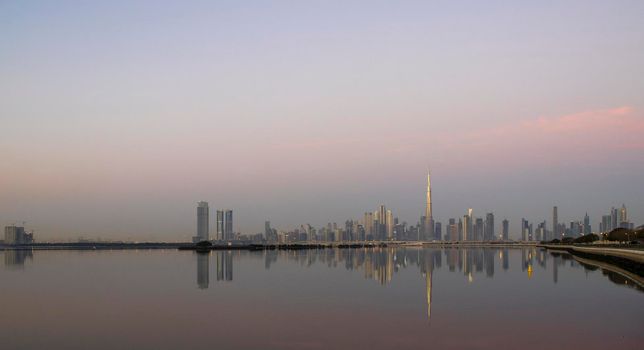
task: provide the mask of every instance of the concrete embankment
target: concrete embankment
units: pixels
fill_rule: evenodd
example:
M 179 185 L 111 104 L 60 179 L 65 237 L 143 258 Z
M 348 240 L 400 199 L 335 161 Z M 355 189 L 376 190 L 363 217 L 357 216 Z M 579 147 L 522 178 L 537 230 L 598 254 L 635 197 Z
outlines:
M 573 255 L 588 259 L 605 262 L 615 265 L 639 276 L 644 276 L 644 250 L 636 249 L 593 246 L 559 245 L 555 245 L 546 244 L 537 246 L 545 249 L 556 251 L 565 251 Z
M 583 253 L 592 255 L 609 256 L 631 260 L 644 265 L 644 250 L 631 249 L 625 248 L 599 247 L 595 246 L 586 246 L 564 245 L 547 245 L 538 245 L 538 247 L 543 247 L 552 250 L 565 250 L 571 252 Z
M 620 275 L 624 278 L 629 281 L 633 284 L 640 290 L 644 291 L 644 277 L 636 274 L 632 272 L 626 270 L 618 266 L 608 263 L 591 259 L 587 259 L 579 256 L 572 255 L 573 259 L 578 262 L 584 265 L 597 267 L 603 270 L 611 272 Z

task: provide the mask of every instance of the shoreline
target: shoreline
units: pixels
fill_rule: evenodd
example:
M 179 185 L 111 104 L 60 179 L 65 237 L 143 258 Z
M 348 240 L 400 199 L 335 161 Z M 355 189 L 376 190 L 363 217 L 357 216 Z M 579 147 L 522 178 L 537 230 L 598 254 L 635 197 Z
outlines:
M 348 241 L 346 242 L 304 242 L 282 243 L 256 243 L 236 242 L 228 243 L 216 242 L 210 247 L 203 247 L 202 250 L 253 250 L 276 249 L 319 249 L 352 248 L 397 247 L 420 247 L 453 248 L 488 247 L 508 248 L 513 247 L 536 247 L 538 242 L 502 242 L 498 241 L 490 242 L 431 242 L 409 241 Z M 39 243 L 19 245 L 8 245 L 0 244 L 0 251 L 7 250 L 117 250 L 140 249 L 167 249 L 196 250 L 197 246 L 193 243 L 187 242 L 77 242 L 73 243 Z
M 640 277 L 644 277 L 644 250 L 639 249 L 619 248 L 612 246 L 604 247 L 596 246 L 592 247 L 569 245 L 559 245 L 546 244 L 536 246 L 552 252 L 561 251 L 567 252 L 573 256 L 609 264 L 634 274 Z

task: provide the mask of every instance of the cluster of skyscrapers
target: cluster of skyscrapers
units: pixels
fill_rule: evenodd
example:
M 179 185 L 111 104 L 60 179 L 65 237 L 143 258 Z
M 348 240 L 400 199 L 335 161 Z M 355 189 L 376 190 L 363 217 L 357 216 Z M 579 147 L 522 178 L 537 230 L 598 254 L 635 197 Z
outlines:
M 23 226 L 10 225 L 5 227 L 4 234 L 4 239 L 3 243 L 9 245 L 30 244 L 34 242 L 34 237 L 33 232 L 26 232 Z
M 608 215 L 603 215 L 600 224 L 599 222 L 600 232 L 608 232 L 614 229 L 619 228 L 634 229 L 634 224 L 628 221 L 628 216 L 627 210 L 624 203 L 621 208 L 616 208 L 612 207 Z
M 289 231 L 279 231 L 272 227 L 270 221 L 266 221 L 264 233 L 251 236 L 245 235 L 234 235 L 232 229 L 232 210 L 217 211 L 217 235 L 215 239 L 227 241 L 237 239 L 252 241 L 264 241 L 284 243 L 295 242 L 334 242 L 357 241 L 389 241 L 394 240 L 417 241 L 510 241 L 510 222 L 506 219 L 501 220 L 501 232 L 497 234 L 495 216 L 493 212 L 488 212 L 482 217 L 475 217 L 473 208 L 468 209 L 462 217 L 448 219 L 444 234 L 442 223 L 434 220 L 431 186 L 431 177 L 428 172 L 427 180 L 425 210 L 416 225 L 408 225 L 394 216 L 393 211 L 382 204 L 374 211 L 368 211 L 358 220 L 346 220 L 344 224 L 330 223 L 318 229 L 309 224 L 300 225 L 300 227 Z M 535 224 L 522 217 L 518 234 L 513 238 L 525 241 L 539 241 L 581 236 L 593 232 L 587 212 L 583 220 L 572 221 L 568 224 L 559 221 L 558 206 L 553 206 L 552 222 L 549 226 L 545 220 Z M 609 214 L 602 217 L 602 221 L 599 225 L 599 232 L 607 232 L 618 227 L 633 228 L 633 224 L 628 221 L 626 206 L 619 208 L 612 208 Z M 208 240 L 208 202 L 199 202 L 197 211 L 198 221 L 197 235 L 193 240 L 198 241 Z
M 229 241 L 237 238 L 233 231 L 233 211 L 229 209 L 224 210 L 216 210 L 216 235 L 213 240 Z M 208 202 L 200 201 L 197 206 L 197 235 L 193 237 L 193 242 L 210 241 L 209 227 L 210 219 L 210 211 Z

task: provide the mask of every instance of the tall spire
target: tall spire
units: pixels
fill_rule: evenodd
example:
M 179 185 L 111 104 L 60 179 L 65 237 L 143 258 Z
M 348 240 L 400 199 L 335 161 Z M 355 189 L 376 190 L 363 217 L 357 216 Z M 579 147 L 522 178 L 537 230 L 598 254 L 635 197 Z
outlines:
M 431 189 L 430 172 L 428 168 L 427 181 L 427 191 L 426 206 L 424 216 L 424 240 L 431 240 L 435 239 L 434 234 L 434 224 L 432 210 L 431 193 Z
M 432 213 L 431 192 L 431 187 L 430 172 L 428 169 L 427 180 L 427 189 L 426 208 L 425 215 L 428 220 L 433 218 Z

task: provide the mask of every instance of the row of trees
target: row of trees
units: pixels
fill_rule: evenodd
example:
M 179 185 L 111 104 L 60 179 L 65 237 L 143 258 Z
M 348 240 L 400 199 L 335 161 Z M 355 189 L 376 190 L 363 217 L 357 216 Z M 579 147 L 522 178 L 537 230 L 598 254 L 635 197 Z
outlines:
M 602 234 L 600 235 L 592 233 L 577 238 L 565 237 L 561 240 L 555 239 L 547 243 L 564 243 L 568 244 L 573 243 L 591 243 L 602 239 L 607 241 L 622 242 L 644 241 L 644 226 L 641 226 L 633 230 L 622 228 L 617 228 L 608 233 Z

